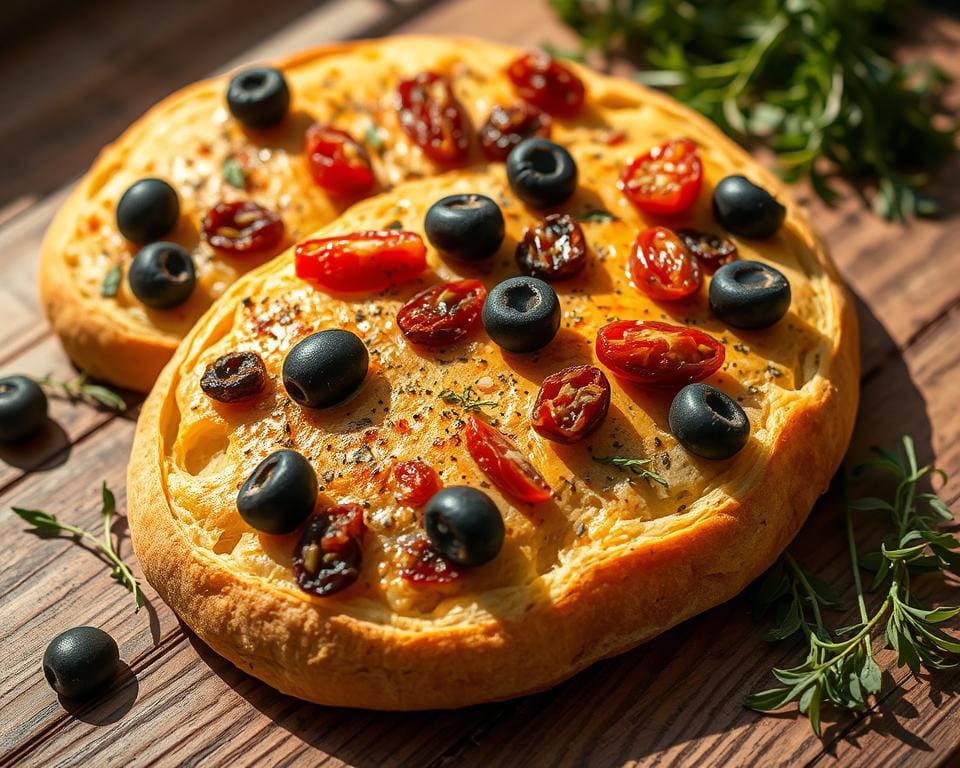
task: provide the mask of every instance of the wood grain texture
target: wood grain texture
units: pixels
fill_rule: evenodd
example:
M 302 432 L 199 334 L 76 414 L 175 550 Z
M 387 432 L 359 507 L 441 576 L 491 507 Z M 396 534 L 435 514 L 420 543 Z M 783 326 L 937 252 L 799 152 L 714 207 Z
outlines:
M 0 765 L 297 765 L 352 766 L 873 765 L 936 766 L 955 761 L 960 738 L 960 674 L 913 680 L 884 651 L 885 687 L 873 711 L 828 722 L 821 742 L 794 716 L 760 717 L 741 708 L 742 695 L 770 684 L 769 667 L 798 662 L 798 649 L 763 643 L 742 599 L 718 607 L 629 654 L 600 663 L 552 691 L 501 704 L 440 713 L 378 714 L 316 707 L 280 695 L 224 662 L 188 633 L 147 587 L 150 608 L 134 616 L 130 594 L 111 580 L 97 556 L 66 541 L 36 539 L 8 510 L 11 505 L 43 508 L 89 528 L 99 527 L 99 482 L 108 481 L 123 507 L 123 480 L 133 418 L 56 400 L 50 433 L 28 446 L 0 449 L 0 535 L 6 554 L 0 574 L 0 641 L 8 653 L 0 671 Z M 16 106 L 0 117 L 1 160 L 8 171 L 0 182 L 0 305 L 9 310 L 0 328 L 0 371 L 68 375 L 71 369 L 43 323 L 35 293 L 35 261 L 42 232 L 65 194 L 61 187 L 91 162 L 94 152 L 155 99 L 192 79 L 242 59 L 263 58 L 393 22 L 381 2 L 259 4 L 247 2 L 168 3 L 160 20 L 138 5 L 101 0 L 45 26 L 37 26 L 0 56 L 0 81 Z M 943 172 L 946 218 L 905 228 L 878 222 L 853 199 L 830 211 L 799 190 L 858 300 L 863 336 L 863 401 L 849 461 L 862 459 L 871 444 L 893 445 L 904 432 L 915 436 L 922 461 L 934 459 L 955 476 L 944 492 L 953 504 L 960 498 L 960 421 L 956 394 L 960 360 L 960 189 L 955 185 L 960 159 Z M 402 32 L 466 33 L 524 45 L 572 43 L 540 0 L 449 0 L 445 3 L 401 4 L 404 16 L 429 6 L 397 29 Z M 64 709 L 39 674 L 41 650 L 58 630 L 84 623 L 99 625 L 115 636 L 130 670 L 104 695 L 80 708 Z M 805 565 L 851 594 L 838 494 L 832 491 L 819 504 L 791 550 Z M 931 54 L 959 77 L 960 23 L 937 17 L 908 52 Z M 956 602 L 956 586 L 932 580 L 920 585 L 931 601 Z M 863 546 L 875 539 L 883 521 L 865 514 L 857 524 Z M 56 49 L 74 65 L 69 79 L 45 53 Z M 244 23 L 216 26 L 229 4 Z M 191 56 L 170 56 L 171 50 L 196 52 Z M 30 73 L 19 82 L 10 72 Z M 95 28 L 99 44 L 88 45 Z

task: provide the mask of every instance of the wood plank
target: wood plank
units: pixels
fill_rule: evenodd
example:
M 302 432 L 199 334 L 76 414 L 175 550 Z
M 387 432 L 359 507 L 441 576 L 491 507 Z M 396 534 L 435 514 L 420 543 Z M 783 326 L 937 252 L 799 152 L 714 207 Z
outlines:
M 0 491 L 25 473 L 41 468 L 48 470 L 65 462 L 70 458 L 72 445 L 107 422 L 119 416 L 132 421 L 136 415 L 135 407 L 140 396 L 126 395 L 130 411 L 122 416 L 106 408 L 81 402 L 70 402 L 55 392 L 49 398 L 49 420 L 47 426 L 39 435 L 26 441 L 12 444 L 0 444 Z M 59 382 L 73 379 L 78 375 L 54 337 L 48 334 L 32 342 L 17 356 L 0 364 L 0 375 L 22 374 L 37 378 L 49 375 Z

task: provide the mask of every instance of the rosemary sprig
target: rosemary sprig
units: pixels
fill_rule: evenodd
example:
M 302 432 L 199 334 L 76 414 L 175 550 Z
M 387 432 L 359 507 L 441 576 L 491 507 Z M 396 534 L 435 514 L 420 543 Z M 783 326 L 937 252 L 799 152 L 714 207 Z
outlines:
M 465 410 L 479 410 L 485 407 L 495 407 L 499 405 L 499 401 L 485 400 L 481 399 L 472 386 L 466 385 L 460 394 L 450 389 L 445 389 L 440 392 L 438 397 L 448 404 L 454 405 L 458 405 Z
M 33 527 L 32 533 L 45 538 L 65 536 L 72 538 L 75 542 L 87 544 L 103 555 L 112 565 L 111 576 L 130 590 L 135 601 L 135 612 L 139 611 L 144 603 L 141 587 L 129 567 L 123 560 L 115 548 L 111 528 L 116 512 L 115 496 L 104 481 L 102 488 L 102 498 L 101 513 L 103 525 L 102 537 L 98 538 L 93 534 L 77 526 L 61 522 L 55 515 L 43 511 L 13 507 L 12 511 Z
M 599 2 L 595 0 L 550 0 L 560 19 L 580 34 L 582 50 L 600 52 L 605 58 L 623 58 L 638 66 L 638 80 L 663 89 L 713 120 L 730 135 L 747 143 L 764 143 L 777 153 L 783 175 L 791 181 L 806 177 L 815 191 L 830 204 L 842 196 L 830 179 L 840 176 L 860 187 L 874 188 L 873 207 L 883 218 L 902 219 L 935 214 L 937 203 L 924 192 L 928 171 L 938 169 L 953 152 L 957 123 L 942 99 L 947 76 L 929 61 L 896 62 L 891 50 L 892 31 L 912 23 L 910 5 L 902 0 L 850 0 L 842 2 L 763 0 L 684 0 L 646 0 L 642 2 Z
M 124 412 L 128 406 L 121 396 L 104 386 L 90 383 L 86 372 L 82 372 L 73 379 L 57 380 L 50 375 L 35 380 L 41 386 L 52 390 L 72 403 L 79 402 L 85 402 L 89 404 L 100 405 L 119 412 Z
M 646 468 L 652 461 L 652 459 L 646 459 L 632 458 L 620 456 L 610 456 L 606 457 L 593 457 L 593 461 L 602 464 L 612 466 L 639 477 L 651 483 L 656 483 L 666 488 L 669 487 L 668 482 L 660 475 Z
M 869 696 L 881 690 L 881 672 L 874 655 L 873 634 L 882 625 L 887 646 L 897 651 L 897 667 L 907 666 L 915 676 L 922 667 L 931 670 L 960 666 L 960 644 L 938 626 L 960 614 L 960 607 L 921 608 L 911 590 L 911 576 L 917 572 L 960 573 L 960 542 L 953 535 L 933 529 L 938 522 L 954 519 L 950 510 L 936 494 L 919 490 L 923 479 L 935 474 L 945 480 L 947 475 L 931 466 L 919 467 L 912 439 L 904 436 L 902 456 L 877 450 L 875 456 L 853 472 L 857 475 L 872 467 L 892 475 L 898 483 L 892 502 L 870 496 L 846 502 L 845 525 L 857 601 L 859 622 L 831 633 L 822 622 L 821 607 L 838 608 L 831 592 L 818 587 L 788 554 L 762 580 L 759 587 L 767 606 L 787 600 L 790 606 L 777 629 L 768 634 L 768 639 L 783 639 L 803 630 L 808 642 L 807 658 L 802 665 L 772 671 L 782 686 L 747 696 L 745 705 L 759 711 L 778 710 L 795 701 L 800 712 L 806 714 L 815 733 L 820 736 L 820 714 L 825 703 L 842 710 L 863 711 L 868 705 Z M 880 551 L 861 557 L 857 551 L 853 517 L 854 511 L 889 513 L 893 529 L 884 539 Z M 874 569 L 873 591 L 886 586 L 881 603 L 869 611 L 860 574 L 861 567 Z M 812 625 L 806 609 L 814 615 Z

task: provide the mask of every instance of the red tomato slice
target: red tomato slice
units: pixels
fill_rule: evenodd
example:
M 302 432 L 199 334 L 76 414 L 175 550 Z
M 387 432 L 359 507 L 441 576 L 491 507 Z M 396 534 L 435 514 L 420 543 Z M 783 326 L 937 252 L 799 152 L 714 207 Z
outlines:
M 648 385 L 681 385 L 702 380 L 718 370 L 725 360 L 725 349 L 722 343 L 708 334 L 692 328 L 659 322 L 626 320 L 610 323 L 599 330 L 596 341 L 596 352 L 600 361 L 615 374 L 629 380 Z
M 322 188 L 334 195 L 362 195 L 372 190 L 376 183 L 367 151 L 348 133 L 339 129 L 315 123 L 309 127 L 305 135 L 305 151 L 308 167 L 315 182 Z
M 670 301 L 685 299 L 698 291 L 701 283 L 701 274 L 698 260 L 690 254 L 678 235 L 666 227 L 653 227 L 642 231 L 635 241 L 630 262 L 631 278 L 641 290 L 655 300 Z
M 455 343 L 469 334 L 478 324 L 487 292 L 480 280 L 468 279 L 435 286 L 415 295 L 399 311 L 397 317 L 398 326 L 407 338 L 416 343 L 432 346 L 439 346 Z
M 581 109 L 585 96 L 584 83 L 569 69 L 542 52 L 532 52 L 519 57 L 508 66 L 507 75 L 514 85 L 518 94 L 521 98 L 548 113 L 565 117 L 572 117 Z
M 566 444 L 577 442 L 590 434 L 602 423 L 608 411 L 610 402 L 610 385 L 604 373 L 594 366 L 585 365 L 569 367 L 550 375 L 544 379 L 533 408 L 531 423 L 536 432 L 547 439 Z
M 432 159 L 441 163 L 454 163 L 464 160 L 468 155 L 470 143 L 470 130 L 469 119 L 465 110 L 454 94 L 448 79 L 432 72 L 423 72 L 411 79 L 402 81 L 398 86 L 399 104 L 398 114 L 401 125 L 409 137 Z
M 472 414 L 467 417 L 466 430 L 466 438 L 468 451 L 481 469 L 497 488 L 523 502 L 538 503 L 549 499 L 554 495 L 545 480 L 508 437 Z
M 682 213 L 691 207 L 699 194 L 702 184 L 702 166 L 696 144 L 688 139 L 674 139 L 654 148 L 631 162 L 624 171 L 617 185 L 629 200 L 640 210 L 654 215 L 669 215 Z
M 295 251 L 296 275 L 329 291 L 378 291 L 415 279 L 426 267 L 426 248 L 421 237 L 414 232 L 392 231 L 365 231 L 336 237 L 308 240 L 297 245 Z
M 399 463 L 394 470 L 394 478 L 398 501 L 415 506 L 422 506 L 443 486 L 436 469 L 421 461 L 412 460 Z

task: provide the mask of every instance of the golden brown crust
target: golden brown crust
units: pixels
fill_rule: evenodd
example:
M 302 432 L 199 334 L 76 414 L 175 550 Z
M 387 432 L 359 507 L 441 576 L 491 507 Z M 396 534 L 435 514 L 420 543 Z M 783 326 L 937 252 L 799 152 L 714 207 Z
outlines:
M 777 412 L 763 414 L 763 432 L 750 466 L 734 463 L 741 476 L 724 475 L 707 496 L 690 500 L 684 515 L 668 510 L 661 517 L 631 522 L 629 538 L 598 534 L 571 551 L 573 555 L 529 583 L 463 594 L 441 611 L 404 611 L 366 598 L 359 590 L 345 592 L 342 599 L 312 599 L 281 578 L 256 574 L 191 535 L 191 497 L 204 492 L 199 482 L 190 494 L 172 490 L 171 474 L 179 471 L 171 456 L 186 424 L 192 424 L 188 396 L 196 371 L 218 341 L 238 333 L 238 306 L 244 297 L 282 281 L 290 253 L 241 279 L 201 320 L 164 370 L 141 413 L 128 475 L 128 503 L 133 544 L 149 581 L 185 622 L 218 653 L 281 691 L 324 704 L 389 709 L 457 707 L 545 689 L 597 660 L 623 651 L 732 596 L 770 565 L 798 530 L 841 459 L 852 429 L 858 394 L 859 363 L 855 312 L 828 257 L 796 206 L 790 203 L 785 233 L 821 273 L 803 319 L 830 335 L 818 341 L 819 354 L 794 391 L 770 387 L 768 395 Z M 662 96 L 583 72 L 593 95 L 606 99 L 641 99 L 688 126 L 722 158 L 722 166 L 746 172 L 789 202 L 785 187 L 701 118 Z M 456 174 L 448 180 L 412 185 L 396 192 L 421 204 L 443 187 L 458 183 Z M 542 545 L 547 525 L 526 524 L 519 510 L 502 505 L 511 528 L 529 527 L 533 548 Z M 534 447 L 544 470 L 556 474 L 562 468 L 550 448 Z M 378 210 L 373 200 L 344 217 L 347 227 Z M 235 493 L 235 474 L 228 471 L 222 494 Z M 459 40 L 458 45 L 504 51 L 502 47 Z M 503 184 L 464 173 L 470 184 Z M 414 38 L 410 45 L 429 45 L 429 40 Z M 551 513 L 570 512 L 559 502 Z M 627 498 L 644 500 L 640 490 Z M 602 519 L 603 507 L 590 513 Z

